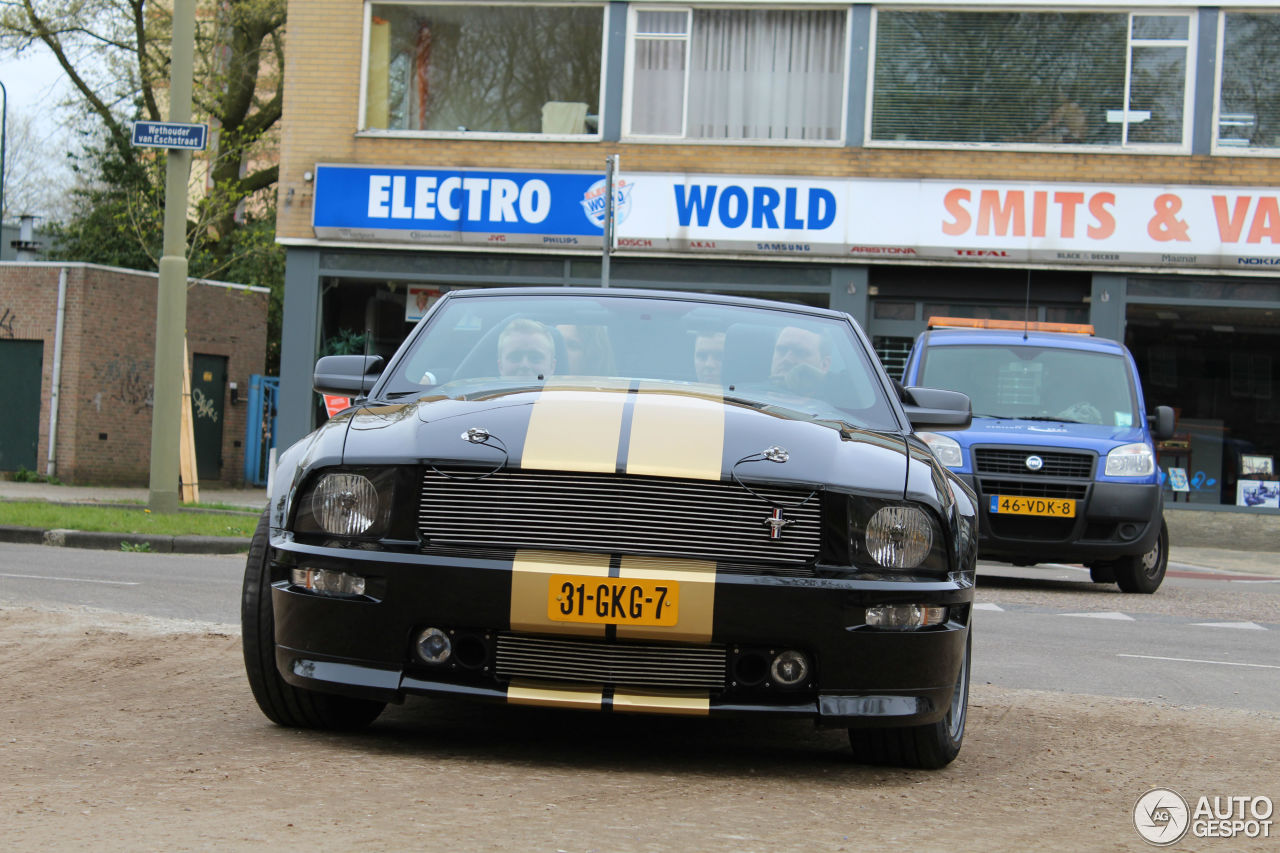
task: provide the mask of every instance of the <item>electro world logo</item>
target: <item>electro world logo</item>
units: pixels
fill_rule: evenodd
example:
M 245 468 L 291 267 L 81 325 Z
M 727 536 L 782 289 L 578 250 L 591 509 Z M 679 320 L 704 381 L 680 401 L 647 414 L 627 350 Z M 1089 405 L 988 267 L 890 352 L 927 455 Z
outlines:
M 590 186 L 585 192 L 581 202 L 584 213 L 591 222 L 599 227 L 604 228 L 607 200 L 605 188 L 605 180 L 601 179 Z M 635 184 L 627 182 L 624 178 L 618 178 L 614 184 L 615 193 L 613 214 L 615 226 L 625 221 L 631 211 L 631 194 Z

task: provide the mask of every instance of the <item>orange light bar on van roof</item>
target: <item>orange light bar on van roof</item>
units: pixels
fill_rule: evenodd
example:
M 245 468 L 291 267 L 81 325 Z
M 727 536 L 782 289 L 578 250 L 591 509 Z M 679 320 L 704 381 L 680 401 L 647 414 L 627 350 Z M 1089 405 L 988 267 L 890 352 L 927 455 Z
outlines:
M 1033 321 L 1028 322 L 1009 320 L 943 317 L 929 317 L 928 328 L 979 328 L 1024 331 L 1022 330 L 1079 334 L 1092 336 L 1095 328 L 1090 324 L 1079 324 Z

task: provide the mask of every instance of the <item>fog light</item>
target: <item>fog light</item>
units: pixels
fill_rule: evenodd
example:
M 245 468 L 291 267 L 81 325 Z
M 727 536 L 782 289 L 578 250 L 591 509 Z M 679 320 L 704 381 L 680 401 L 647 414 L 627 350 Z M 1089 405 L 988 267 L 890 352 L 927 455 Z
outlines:
M 420 659 L 426 663 L 434 665 L 438 665 L 447 662 L 452 654 L 452 644 L 450 639 L 444 631 L 436 628 L 426 628 L 418 635 L 415 645 L 416 652 Z
M 366 582 L 364 577 L 348 573 L 331 570 L 307 569 L 291 569 L 291 582 L 296 586 L 324 594 L 333 595 L 364 595 Z
M 879 605 L 868 608 L 866 612 L 866 625 L 894 630 L 912 630 L 943 623 L 947 617 L 947 608 L 943 606 L 929 606 L 914 604 L 903 605 Z
M 773 682 L 781 686 L 793 686 L 802 682 L 809 676 L 810 668 L 806 656 L 800 652 L 792 650 L 785 650 L 774 657 L 770 667 L 770 672 Z

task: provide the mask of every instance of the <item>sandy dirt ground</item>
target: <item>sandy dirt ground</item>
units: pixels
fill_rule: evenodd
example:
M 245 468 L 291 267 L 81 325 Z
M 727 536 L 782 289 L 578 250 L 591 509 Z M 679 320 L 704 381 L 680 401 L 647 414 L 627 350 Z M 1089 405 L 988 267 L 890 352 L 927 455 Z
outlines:
M 280 729 L 260 715 L 247 689 L 235 627 L 176 622 L 83 610 L 0 607 L 0 848 L 13 851 L 470 850 L 607 851 L 1146 850 L 1130 815 L 1136 799 L 1151 787 L 1171 787 L 1185 796 L 1266 794 L 1280 801 L 1280 715 L 974 686 L 966 742 L 958 761 L 941 772 L 914 772 L 861 767 L 850 761 L 844 734 L 789 721 L 639 718 L 418 700 L 390 708 L 368 732 L 342 736 Z M 1280 850 L 1280 840 L 1200 840 L 1187 837 L 1174 850 Z

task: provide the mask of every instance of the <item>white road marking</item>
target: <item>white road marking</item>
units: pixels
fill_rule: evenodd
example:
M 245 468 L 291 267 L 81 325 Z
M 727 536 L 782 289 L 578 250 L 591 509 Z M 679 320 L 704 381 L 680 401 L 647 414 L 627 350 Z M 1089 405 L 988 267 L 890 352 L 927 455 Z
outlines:
M 1259 625 L 1250 621 L 1243 622 L 1227 622 L 1205 623 L 1193 623 L 1193 625 L 1204 627 L 1229 628 L 1256 630 L 1268 630 L 1263 626 Z
M 973 605 L 973 609 L 978 610 L 992 611 L 999 612 L 1003 612 L 1005 609 L 994 603 L 986 602 L 981 603 L 977 603 Z
M 124 582 L 111 580 L 84 578 L 74 578 L 54 576 L 31 575 L 21 574 L 0 573 L 0 578 L 31 579 L 58 581 L 132 586 L 141 584 L 138 582 Z
M 1117 657 L 1123 657 L 1180 662 L 1186 662 L 1258 668 L 1280 669 L 1280 665 L 1274 665 L 1247 663 L 1193 659 L 1189 659 L 1143 655 L 1129 654 L 1119 653 Z
M 1102 619 L 1118 621 L 1136 621 L 1134 618 L 1126 614 L 1118 612 L 1100 612 L 1096 613 L 1068 613 L 1056 614 L 1061 616 Z

